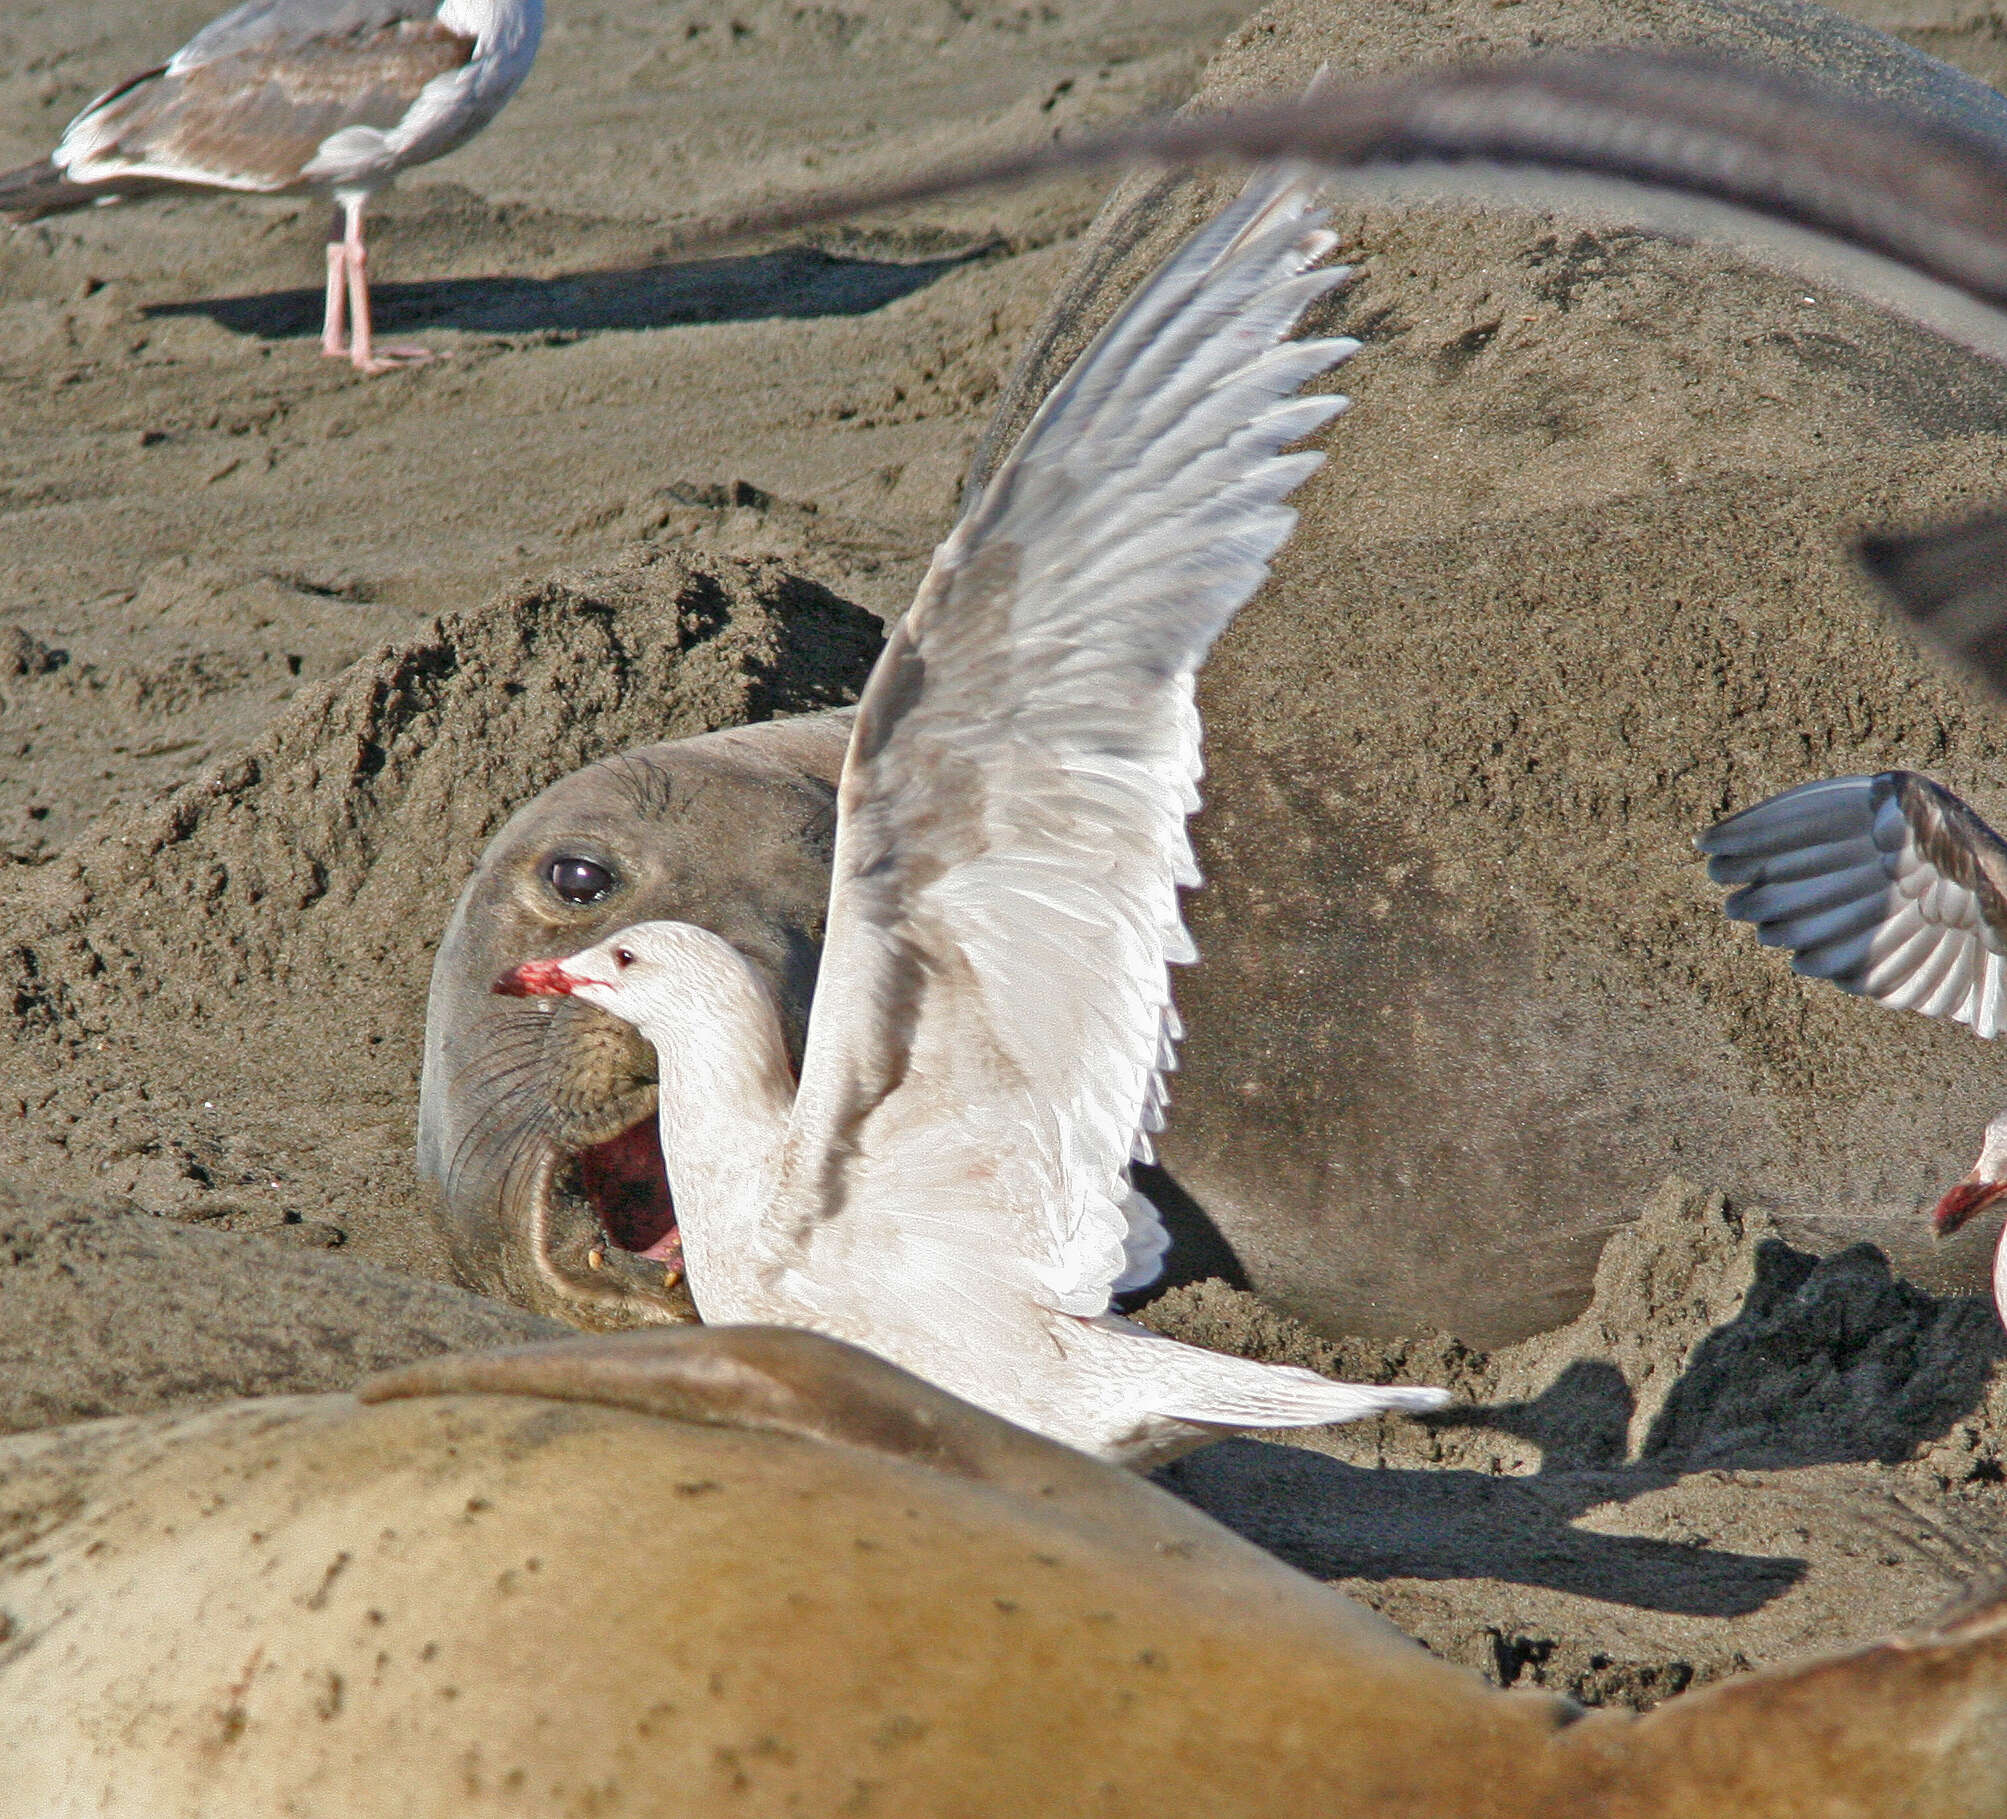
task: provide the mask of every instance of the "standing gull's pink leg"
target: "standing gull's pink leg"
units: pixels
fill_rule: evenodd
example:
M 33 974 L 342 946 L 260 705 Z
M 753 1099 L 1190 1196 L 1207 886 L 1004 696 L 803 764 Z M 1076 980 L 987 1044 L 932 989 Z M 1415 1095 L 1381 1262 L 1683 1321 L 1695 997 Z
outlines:
M 374 346 L 362 224 L 366 196 L 355 195 L 338 198 L 347 222 L 340 250 L 346 276 L 350 323 L 349 355 L 355 368 L 362 373 L 375 374 L 444 357 L 423 347 L 403 345 Z M 330 283 L 334 270 L 331 246 Z M 324 336 L 324 351 L 329 346 Z
M 345 228 L 345 212 L 338 207 L 331 223 L 326 249 L 326 285 L 322 352 L 325 357 L 347 358 L 346 305 L 347 284 L 344 240 Z

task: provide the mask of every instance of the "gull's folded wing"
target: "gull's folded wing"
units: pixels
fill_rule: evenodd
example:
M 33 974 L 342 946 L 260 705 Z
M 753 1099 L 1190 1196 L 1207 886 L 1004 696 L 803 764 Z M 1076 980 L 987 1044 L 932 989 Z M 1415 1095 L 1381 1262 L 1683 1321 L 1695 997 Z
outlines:
M 120 186 L 139 180 L 186 182 L 251 191 L 277 191 L 299 183 L 327 139 L 353 127 L 390 131 L 405 121 L 432 79 L 467 65 L 477 47 L 474 36 L 441 23 L 439 0 L 257 0 L 218 19 L 188 42 L 163 68 L 138 76 L 98 99 L 72 122 L 52 160 L 74 184 Z

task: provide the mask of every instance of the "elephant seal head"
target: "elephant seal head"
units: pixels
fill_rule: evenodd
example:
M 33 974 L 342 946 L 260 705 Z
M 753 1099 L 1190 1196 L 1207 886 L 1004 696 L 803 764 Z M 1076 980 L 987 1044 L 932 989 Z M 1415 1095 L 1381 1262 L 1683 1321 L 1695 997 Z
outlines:
M 848 713 L 736 729 L 631 751 L 565 777 L 519 811 L 492 840 L 456 904 L 434 965 L 428 1009 L 419 1121 L 418 1170 L 437 1193 L 436 1216 L 464 1281 L 575 1325 L 602 1329 L 696 1318 L 676 1260 L 674 1213 L 656 1134 L 656 1068 L 651 1047 L 625 1024 L 574 1001 L 494 996 L 493 981 L 523 961 L 570 954 L 633 922 L 666 917 L 698 923 L 731 941 L 765 976 L 781 1006 L 797 1064 L 819 955 L 835 821 L 835 784 L 849 732 Z

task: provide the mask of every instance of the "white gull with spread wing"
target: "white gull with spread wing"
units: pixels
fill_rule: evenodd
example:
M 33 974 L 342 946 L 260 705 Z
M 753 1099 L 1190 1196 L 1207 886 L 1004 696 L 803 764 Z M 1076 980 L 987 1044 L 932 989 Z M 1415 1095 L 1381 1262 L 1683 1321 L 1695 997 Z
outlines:
M 1696 838 L 1714 882 L 1736 887 L 1724 904 L 1727 915 L 1756 924 L 1760 942 L 1793 950 L 1793 969 L 1886 1005 L 1964 1024 L 1985 1039 L 2007 1028 L 2007 843 L 1957 796 L 1919 774 L 1898 771 L 1836 778 L 1799 785 L 1724 820 Z M 1932 1216 L 1939 1233 L 1948 1234 L 2007 1195 L 2007 1111 L 1989 1122 L 1975 1169 L 1940 1198 Z M 1995 1304 L 2007 1322 L 2007 1238 L 2004 1232 L 1992 1272 Z
M 1158 1127 L 1177 1028 L 1166 963 L 1193 959 L 1177 891 L 1199 881 L 1185 827 L 1202 769 L 1193 674 L 1295 524 L 1285 498 L 1323 459 L 1287 449 L 1338 413 L 1345 400 L 1297 391 L 1356 350 L 1350 339 L 1284 340 L 1304 310 L 1346 275 L 1310 269 L 1336 244 L 1298 181 L 1268 173 L 1169 260 L 1079 359 L 944 544 L 868 682 L 842 772 L 828 930 L 797 1089 L 769 991 L 729 943 L 686 923 L 644 923 L 574 957 L 519 966 L 496 990 L 575 995 L 633 1023 L 659 1053 L 661 1137 L 694 1299 L 707 1322 L 799 1324 L 863 1345 L 995 1413 L 1104 1457 L 1146 1466 L 1237 1428 L 1318 1424 L 1441 1405 L 1437 1389 L 1358 1385 L 1184 1346 L 1115 1316 L 1111 1295 L 1154 1277 L 1164 1234 L 1125 1173 Z
M 406 169 L 456 150 L 491 121 L 523 81 L 536 55 L 543 23 L 543 0 L 252 0 L 208 24 L 166 62 L 107 91 L 72 120 L 50 159 L 0 175 L 0 214 L 26 219 L 177 188 L 273 194 L 315 190 L 332 196 L 338 213 L 328 241 L 323 351 L 370 373 L 430 357 L 422 348 L 384 348 L 373 341 L 362 221 L 367 201 Z

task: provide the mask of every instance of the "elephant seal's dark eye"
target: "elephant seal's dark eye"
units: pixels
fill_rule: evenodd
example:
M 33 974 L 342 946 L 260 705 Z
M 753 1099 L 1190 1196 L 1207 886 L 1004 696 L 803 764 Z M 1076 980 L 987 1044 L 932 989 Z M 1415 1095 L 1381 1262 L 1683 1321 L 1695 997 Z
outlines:
M 599 901 L 611 893 L 617 882 L 615 874 L 605 866 L 589 859 L 573 855 L 560 855 L 547 862 L 546 876 L 551 888 L 568 905 L 585 905 Z

